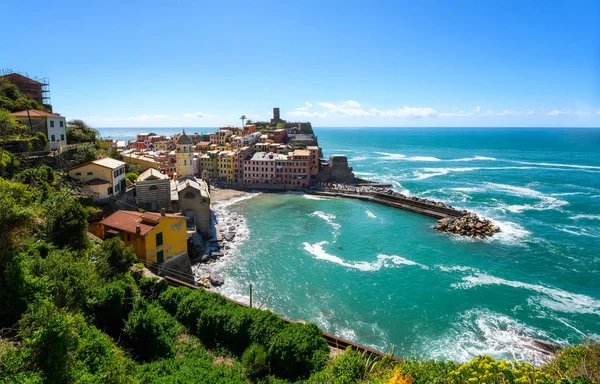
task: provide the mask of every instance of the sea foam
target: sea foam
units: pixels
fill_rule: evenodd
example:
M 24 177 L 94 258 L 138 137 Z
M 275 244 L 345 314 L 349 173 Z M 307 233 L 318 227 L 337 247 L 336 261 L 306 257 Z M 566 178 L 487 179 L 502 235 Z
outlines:
M 348 262 L 337 256 L 327 253 L 323 248 L 323 246 L 329 243 L 326 241 L 321 241 L 321 242 L 313 244 L 306 242 L 303 243 L 304 249 L 306 251 L 317 259 L 334 263 L 346 267 L 364 271 L 377 271 L 384 267 L 390 267 L 402 265 L 414 266 L 418 266 L 424 269 L 428 269 L 429 268 L 423 265 L 396 255 L 389 255 L 379 254 L 376 261 L 370 262 L 365 261 L 353 262 Z
M 529 290 L 542 294 L 543 296 L 537 298 L 540 304 L 546 307 L 557 311 L 573 313 L 579 313 L 600 315 L 600 301 L 586 295 L 573 293 L 556 288 L 548 287 L 541 285 L 503 279 L 483 273 L 476 273 L 476 274 L 463 277 L 461 282 L 453 283 L 452 287 L 458 289 L 468 289 L 479 286 L 494 285 L 501 285 Z
M 487 182 L 483 184 L 489 189 L 518 197 L 535 199 L 540 200 L 534 204 L 523 204 L 515 205 L 503 204 L 499 207 L 513 213 L 520 213 L 527 210 L 535 210 L 540 211 L 558 209 L 563 206 L 569 204 L 569 202 L 564 200 L 559 199 L 553 196 L 544 194 L 531 188 L 516 186 L 504 184 Z
M 338 231 L 340 227 L 341 227 L 341 225 L 333 221 L 336 217 L 335 215 L 331 214 L 324 213 L 323 211 L 316 211 L 314 212 L 309 215 L 318 217 L 322 219 L 333 228 Z
M 369 210 L 366 210 L 365 212 L 368 217 L 374 219 L 375 219 L 378 217 Z
M 480 308 L 474 308 L 461 313 L 458 318 L 442 338 L 437 340 L 424 340 L 425 347 L 428 352 L 428 358 L 439 359 L 448 359 L 460 362 L 466 362 L 479 355 L 490 355 L 497 358 L 531 362 L 532 354 L 534 354 L 536 363 L 545 362 L 548 358 L 534 343 L 535 339 L 545 340 L 562 346 L 565 342 L 546 332 L 528 325 L 504 314 Z

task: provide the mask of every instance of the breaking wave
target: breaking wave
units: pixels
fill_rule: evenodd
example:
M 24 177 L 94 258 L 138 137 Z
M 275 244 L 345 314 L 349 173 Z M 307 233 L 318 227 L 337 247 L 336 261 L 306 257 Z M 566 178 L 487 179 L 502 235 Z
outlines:
M 593 314 L 600 316 L 600 301 L 585 295 L 568 292 L 560 289 L 548 287 L 541 285 L 508 280 L 500 278 L 483 273 L 477 273 L 473 275 L 463 277 L 461 282 L 453 283 L 452 287 L 458 289 L 468 289 L 479 286 L 494 285 L 501 285 L 530 290 L 543 295 L 535 299 L 542 305 L 553 310 L 572 313 Z
M 489 189 L 518 197 L 538 199 L 540 201 L 532 205 L 533 204 L 525 204 L 515 205 L 503 204 L 499 207 L 513 213 L 520 213 L 527 210 L 536 210 L 538 211 L 556 209 L 569 204 L 569 202 L 557 198 L 526 187 L 522 187 L 496 183 L 487 182 L 485 184 Z
M 600 220 L 600 215 L 579 214 L 578 214 L 576 215 L 570 216 L 570 219 L 575 220 L 579 220 L 583 219 L 588 220 Z
M 535 345 L 535 340 L 539 339 L 559 344 L 564 344 L 562 340 L 553 340 L 553 336 L 542 330 L 532 327 L 506 315 L 488 310 L 489 309 L 474 308 L 461 313 L 450 329 L 440 340 L 434 341 L 425 340 L 424 343 L 428 352 L 428 358 L 450 360 L 466 362 L 478 355 L 490 355 L 497 358 L 530 362 L 533 354 L 537 363 L 547 360 L 548 356 Z
M 374 152 L 376 153 L 385 156 L 378 159 L 383 160 L 392 160 L 413 161 L 434 162 L 439 161 L 443 161 L 435 157 L 425 156 L 411 156 L 407 157 L 406 155 L 402 154 L 398 154 L 383 152 Z
M 333 221 L 336 217 L 335 215 L 331 214 L 324 213 L 323 211 L 316 211 L 312 213 L 311 212 L 311 216 L 315 216 L 320 218 L 322 219 L 333 228 L 338 231 L 341 226 L 341 225 Z
M 307 242 L 303 242 L 304 250 L 306 251 L 317 259 L 327 261 L 346 267 L 356 269 L 363 271 L 377 271 L 384 267 L 390 267 L 402 265 L 414 266 L 418 266 L 424 269 L 428 269 L 428 267 L 410 260 L 394 255 L 389 255 L 379 254 L 376 261 L 372 262 L 363 261 L 357 262 L 347 262 L 337 256 L 328 253 L 323 249 L 323 245 L 329 244 L 327 241 L 322 241 L 315 244 L 311 244 Z
M 506 160 L 506 161 L 519 164 L 531 165 L 535 165 L 547 167 L 559 167 L 563 168 L 586 169 L 593 169 L 600 170 L 600 166 L 582 165 L 566 164 L 556 163 L 534 162 L 516 161 L 510 160 Z
M 368 210 L 365 211 L 365 212 L 368 217 L 374 219 L 375 219 L 378 217 L 370 211 Z

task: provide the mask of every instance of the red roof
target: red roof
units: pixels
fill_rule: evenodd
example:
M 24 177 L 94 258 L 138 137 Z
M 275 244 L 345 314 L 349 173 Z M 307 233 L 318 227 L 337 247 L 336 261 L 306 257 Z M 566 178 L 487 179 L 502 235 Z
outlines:
M 209 146 L 210 144 L 210 142 L 203 141 L 198 143 L 197 142 L 197 146 Z
M 161 218 L 166 217 L 186 218 L 183 216 L 166 213 L 164 217 L 160 213 L 146 212 L 142 213 L 135 211 L 120 210 L 100 222 L 101 224 L 113 228 L 127 232 L 136 233 L 136 227 L 139 226 L 141 231 L 141 235 L 145 235 L 153 229 L 158 223 Z
M 33 109 L 29 109 L 29 116 L 34 117 L 46 117 L 51 116 L 56 117 L 60 117 L 60 115 L 58 114 L 49 113 L 47 112 Z M 12 113 L 13 116 L 18 117 L 28 117 L 28 113 L 27 110 L 22 110 L 24 111 L 20 111 Z

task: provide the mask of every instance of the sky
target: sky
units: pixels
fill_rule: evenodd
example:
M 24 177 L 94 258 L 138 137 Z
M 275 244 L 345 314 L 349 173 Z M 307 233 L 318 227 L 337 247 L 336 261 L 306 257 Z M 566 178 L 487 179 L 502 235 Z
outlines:
M 4 16 L 0 28 L 0 68 L 9 68 L 40 77 L 49 77 L 53 110 L 67 117 L 83 119 L 94 127 L 213 127 L 239 124 L 242 113 L 252 120 L 269 120 L 272 107 L 280 107 L 282 118 L 291 121 L 310 121 L 317 127 L 600 127 L 600 1 L 569 0 L 429 1 L 425 0 L 315 1 L 191 1 L 22 1 L 6 1 L 0 7 Z

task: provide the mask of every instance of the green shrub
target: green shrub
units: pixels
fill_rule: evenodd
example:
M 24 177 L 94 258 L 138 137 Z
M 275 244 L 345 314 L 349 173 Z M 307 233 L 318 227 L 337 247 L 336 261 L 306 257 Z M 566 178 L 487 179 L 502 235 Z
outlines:
M 150 299 L 155 299 L 163 292 L 168 288 L 168 284 L 165 279 L 160 279 L 157 277 L 143 277 L 138 280 L 138 286 L 140 290 L 140 294 L 145 298 Z
M 592 383 L 600 383 L 600 343 L 588 341 L 583 345 L 572 346 L 558 352 L 552 360 L 544 367 L 544 371 L 550 374 L 554 379 L 559 380 L 563 379 L 575 382 L 578 378 L 583 384 L 584 379 Z
M 257 344 L 253 344 L 244 351 L 241 360 L 245 375 L 250 379 L 256 379 L 264 376 L 268 373 L 269 369 L 267 356 L 267 352 L 263 346 Z
M 204 310 L 217 310 L 222 306 L 227 305 L 228 301 L 222 296 L 202 290 L 196 290 L 183 297 L 177 309 L 176 319 L 193 332 L 197 332 L 198 328 L 198 320 Z
M 41 372 L 32 371 L 27 362 L 22 350 L 17 348 L 15 345 L 10 342 L 0 339 L 0 377 L 3 383 L 10 384 L 24 383 L 37 384 L 43 383 Z
M 349 346 L 343 353 L 339 355 L 327 366 L 327 370 L 331 371 L 336 383 L 345 384 L 355 383 L 364 377 L 366 370 L 365 362 L 359 352 L 353 351 Z
M 137 289 L 134 282 L 132 280 L 119 280 L 102 285 L 94 290 L 87 301 L 86 306 L 86 313 L 91 317 L 94 324 L 99 328 L 111 335 L 115 337 L 120 335 L 126 319 L 133 306 L 134 301 L 138 295 Z
M 51 298 L 56 306 L 60 308 L 64 307 L 69 309 L 76 310 L 82 307 L 92 290 L 99 283 L 97 276 L 94 272 L 94 266 L 89 262 L 85 256 L 75 252 L 54 250 L 49 252 L 45 258 L 36 258 L 31 262 L 30 271 L 34 276 L 38 277 L 46 295 Z
M 42 301 L 31 307 L 20 321 L 20 333 L 29 362 L 33 368 L 41 370 L 47 382 L 68 382 L 69 374 L 68 369 L 71 365 L 72 352 L 77 348 L 77 336 L 75 330 L 78 319 L 62 310 L 57 310 L 50 301 Z
M 126 179 L 132 183 L 134 183 L 137 179 L 140 176 L 137 173 L 133 172 L 128 172 L 126 175 Z
M 272 372 L 280 377 L 292 380 L 302 379 L 309 376 L 311 372 L 317 371 L 323 368 L 328 356 L 329 348 L 319 329 L 316 325 L 312 324 L 291 323 L 286 325 L 284 329 L 275 336 L 272 340 L 269 349 L 269 360 Z
M 87 212 L 83 206 L 72 198 L 69 197 L 55 204 L 50 210 L 48 214 L 46 230 L 48 238 L 52 243 L 59 247 L 65 247 L 77 250 L 85 249 L 88 245 L 88 240 L 87 233 L 88 229 Z
M 198 319 L 198 335 L 202 341 L 211 347 L 224 347 L 235 353 L 241 353 L 250 343 L 249 332 L 248 332 L 251 322 L 250 311 L 243 307 L 228 302 L 224 305 L 217 304 L 200 312 Z
M 451 372 L 455 370 L 459 367 L 459 364 L 451 361 L 443 361 L 427 360 L 425 361 L 414 358 L 404 359 L 400 365 L 400 370 L 411 378 L 414 384 L 424 384 L 446 382 Z
M 71 368 L 72 372 L 71 376 L 75 379 L 73 382 L 89 383 L 130 383 L 135 382 L 135 373 L 136 365 L 118 348 L 113 343 L 108 337 L 95 327 L 85 325 L 78 328 L 78 341 L 77 348 L 73 356 L 73 362 Z
M 137 260 L 137 258 L 132 248 L 126 245 L 123 241 L 118 238 L 112 238 L 103 242 L 100 248 L 95 251 L 95 257 L 97 258 L 96 267 L 97 272 L 103 279 L 108 280 L 119 278 L 128 271 L 130 266 Z
M 252 321 L 249 330 L 250 343 L 257 343 L 267 347 L 269 346 L 272 339 L 281 331 L 282 331 L 286 324 L 280 317 L 272 312 L 266 310 L 252 309 L 247 309 L 251 313 Z
M 139 377 L 142 383 L 155 384 L 160 384 L 175 383 L 179 384 L 190 383 L 206 383 L 235 384 L 244 383 L 245 381 L 241 368 L 235 366 L 215 365 L 210 361 L 193 357 L 184 356 L 186 357 L 162 359 L 141 365 Z
M 177 309 L 183 298 L 192 293 L 192 290 L 185 287 L 175 287 L 169 286 L 166 290 L 159 295 L 158 301 L 163 308 L 172 315 L 177 315 Z
M 172 356 L 174 351 L 174 341 L 179 333 L 183 331 L 182 327 L 176 320 L 157 304 L 153 303 L 148 303 L 142 300 L 138 300 L 131 311 L 125 324 L 124 331 L 128 337 L 135 354 L 142 360 L 149 360 L 155 358 Z

